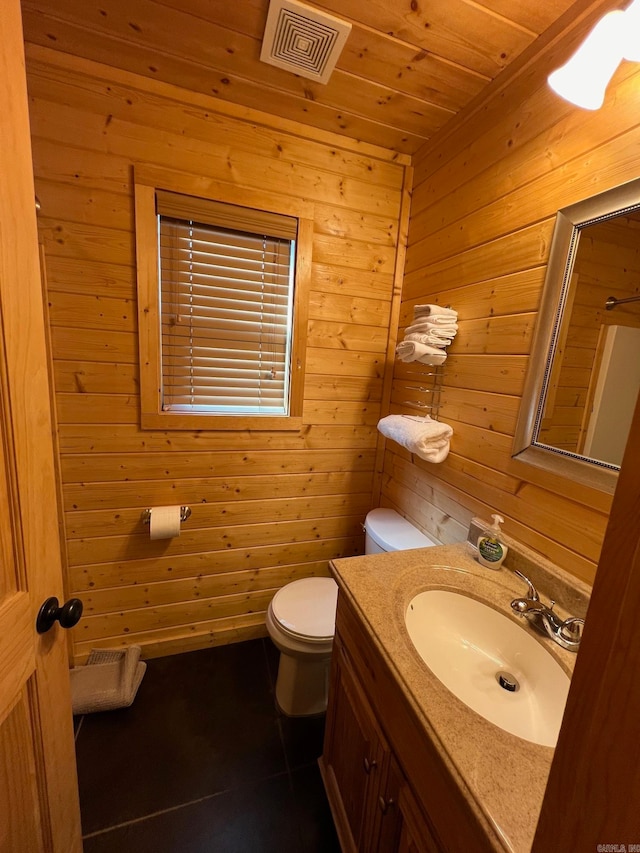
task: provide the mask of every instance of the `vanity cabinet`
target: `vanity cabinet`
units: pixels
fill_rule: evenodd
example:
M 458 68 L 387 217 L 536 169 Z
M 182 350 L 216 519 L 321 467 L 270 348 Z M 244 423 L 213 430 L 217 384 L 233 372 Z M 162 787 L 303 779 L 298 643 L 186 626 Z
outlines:
M 320 767 L 343 853 L 458 853 L 463 850 L 485 853 L 496 849 L 476 822 L 475 817 L 419 722 L 402 696 L 402 691 L 371 638 L 360 622 L 355 610 L 341 591 L 339 596 L 334 647 L 332 658 L 325 738 Z
M 337 634 L 334 646 L 326 733 L 321 768 L 341 842 L 344 851 L 360 851 L 368 853 L 437 853 L 441 850 L 424 819 L 357 676 L 341 638 Z

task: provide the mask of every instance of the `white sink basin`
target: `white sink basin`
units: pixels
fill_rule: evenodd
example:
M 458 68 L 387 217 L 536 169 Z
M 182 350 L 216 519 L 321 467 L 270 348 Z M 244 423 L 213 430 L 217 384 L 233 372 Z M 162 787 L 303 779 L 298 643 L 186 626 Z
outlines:
M 429 590 L 416 595 L 409 604 L 405 616 L 408 633 L 418 653 L 436 677 L 467 706 L 502 729 L 526 740 L 546 746 L 555 747 L 565 707 L 570 681 L 558 663 L 528 631 L 491 607 L 464 595 L 444 590 Z

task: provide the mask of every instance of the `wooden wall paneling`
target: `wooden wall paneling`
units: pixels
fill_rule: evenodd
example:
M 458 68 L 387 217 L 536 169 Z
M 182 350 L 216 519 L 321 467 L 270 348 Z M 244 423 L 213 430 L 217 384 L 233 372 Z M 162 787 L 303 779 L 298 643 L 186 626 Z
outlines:
M 365 385 L 357 377 L 330 377 L 312 374 L 307 377 L 307 400 L 355 400 L 380 401 L 382 394 L 382 380 L 369 378 Z
M 398 262 L 406 229 L 399 230 L 405 164 L 371 145 L 326 145 L 321 134 L 289 133 L 285 122 L 249 124 L 206 97 L 33 47 L 29 48 L 35 177 L 47 203 L 41 231 L 48 253 L 51 330 L 71 592 L 87 598 L 97 590 L 104 591 L 75 645 L 76 660 L 83 660 L 91 647 L 142 642 L 147 656 L 264 634 L 264 610 L 277 587 L 296 577 L 326 573 L 328 560 L 362 549 L 361 523 L 371 503 L 377 434 L 374 427 L 382 411 L 384 373 Z M 217 187 L 257 205 L 274 193 L 285 194 L 303 210 L 314 210 L 303 427 L 295 433 L 140 430 L 132 176 L 133 167 L 152 185 L 156 175 L 179 169 L 176 179 L 190 181 L 193 193 L 215 194 Z M 151 543 L 140 513 L 149 506 L 179 503 L 191 505 L 194 512 L 177 539 Z
M 64 0 L 53 7 L 45 0 L 24 0 L 24 20 L 29 40 L 70 53 L 77 53 L 157 79 L 261 109 L 320 128 L 327 128 L 403 151 L 414 151 L 521 52 L 527 52 L 548 23 L 569 6 L 571 1 L 539 3 L 535 15 L 503 7 L 499 13 L 456 0 L 446 14 L 430 9 L 427 16 L 418 6 L 408 12 L 381 4 L 343 3 L 327 0 L 319 5 L 349 19 L 353 30 L 329 82 L 323 86 L 257 62 L 266 13 L 266 0 L 254 0 L 243 5 L 242 14 L 230 6 L 215 7 L 193 0 L 188 7 L 177 3 L 140 0 L 133 12 L 122 0 L 108 0 L 99 7 L 73 0 Z M 173 33 L 182 33 L 177 44 Z
M 468 284 L 462 293 L 456 285 L 450 290 L 439 291 L 433 298 L 436 304 L 447 305 L 463 297 L 464 301 L 460 308 L 465 320 L 471 320 L 529 311 L 537 311 L 544 279 L 544 269 L 538 267 L 531 269 L 524 269 L 498 278 L 486 280 L 476 284 Z M 400 314 L 400 325 L 407 325 L 413 314 L 413 308 L 420 300 L 403 299 Z
M 484 98 L 436 142 L 428 143 L 416 157 L 412 210 L 400 326 L 409 321 L 415 304 L 429 302 L 451 305 L 459 311 L 459 333 L 450 348 L 445 370 L 440 417 L 454 426 L 450 457 L 440 465 L 430 465 L 403 453 L 399 447 L 388 447 L 382 496 L 401 512 L 419 514 L 416 504 L 457 500 L 469 514 L 504 514 L 506 531 L 588 582 L 593 581 L 611 498 L 511 459 L 513 420 L 519 401 L 541 294 L 556 210 L 574 201 L 638 176 L 633 151 L 637 151 L 638 125 L 634 105 L 638 71 L 633 67 L 621 67 L 612 84 L 603 110 L 588 114 L 566 105 L 546 87 L 545 77 L 596 9 L 584 3 L 563 44 L 557 32 L 536 58 L 530 57 L 513 79 L 493 84 Z M 394 373 L 392 411 L 402 412 L 411 366 L 397 364 Z M 581 332 L 567 341 L 571 372 L 589 373 Z M 432 524 L 447 525 L 429 508 L 422 513 L 423 530 L 436 533 Z M 570 406 L 568 384 L 558 388 L 558 405 Z
M 55 363 L 55 383 L 60 393 L 69 393 L 76 392 L 92 394 L 116 394 L 135 395 L 139 388 L 139 369 L 137 365 L 114 362 L 103 363 L 99 362 L 86 362 L 67 360 L 60 360 Z
M 268 545 L 217 552 L 204 552 L 168 557 L 149 557 L 136 560 L 127 559 L 111 563 L 99 563 L 69 568 L 69 576 L 79 594 L 99 588 L 123 587 L 122 598 L 126 597 L 126 588 L 139 584 L 178 579 L 191 579 L 221 574 L 230 576 L 238 572 L 238 567 L 258 573 L 264 568 L 300 566 L 321 561 L 326 575 L 326 562 L 334 552 L 342 556 L 354 555 L 361 550 L 361 536 L 359 536 L 307 542 Z M 291 569 L 291 580 L 295 572 Z
M 106 116 L 110 115 L 150 126 L 172 130 L 179 126 L 192 137 L 210 141 L 213 145 L 253 154 L 257 145 L 263 151 L 271 151 L 280 161 L 338 171 L 365 179 L 373 175 L 377 183 L 393 188 L 399 185 L 397 163 L 407 165 L 410 161 L 406 156 L 343 138 L 320 134 L 292 123 L 279 123 L 272 115 L 267 123 L 255 120 L 235 127 L 219 117 L 221 110 L 237 118 L 250 118 L 247 114 L 229 104 L 216 103 L 216 111 L 210 111 L 210 98 L 146 80 L 142 89 L 133 100 L 131 91 L 138 91 L 139 77 L 113 68 L 57 54 L 50 50 L 27 44 L 30 66 L 37 78 L 32 81 L 30 91 L 33 95 Z M 310 149 L 309 138 L 327 143 Z M 175 95 L 168 101 L 167 93 Z M 212 140 L 212 127 L 216 131 Z
M 46 254 L 65 257 L 74 257 L 79 255 L 87 260 L 120 264 L 132 265 L 135 258 L 131 232 L 88 225 L 86 223 L 69 221 L 62 223 L 50 220 L 44 215 L 39 218 L 39 232 Z
M 227 587 L 223 594 L 211 599 L 203 599 L 191 595 L 187 601 L 155 606 L 147 604 L 139 609 L 113 612 L 103 615 L 89 615 L 83 618 L 76 631 L 76 641 L 85 643 L 110 637 L 117 637 L 165 628 L 174 628 L 236 615 L 245 615 L 248 606 L 264 612 L 274 594 L 274 590 L 254 590 L 250 593 L 232 594 Z
M 307 355 L 308 368 L 313 372 L 317 372 L 317 361 L 319 358 L 326 368 L 328 358 L 337 372 L 340 372 L 341 366 L 374 375 L 379 375 L 380 355 L 385 352 L 388 334 L 388 330 L 377 327 L 369 327 L 317 319 L 312 319 L 308 325 L 307 337 L 309 349 Z M 360 367 L 356 369 L 355 364 L 359 363 Z M 335 349 L 339 352 L 327 352 Z
M 396 216 L 399 191 L 398 183 L 390 186 L 388 178 L 380 185 L 375 197 L 371 197 L 369 180 L 362 167 L 353 166 L 340 173 L 334 171 L 338 164 L 327 165 L 325 174 L 315 165 L 283 160 L 276 149 L 276 156 L 260 147 L 258 137 L 252 157 L 243 149 L 228 151 L 230 141 L 224 145 L 212 138 L 217 127 L 211 124 L 198 137 L 181 132 L 184 121 L 181 114 L 176 115 L 176 124 L 167 130 L 152 120 L 145 122 L 137 112 L 137 104 L 134 100 L 132 112 L 124 118 L 117 118 L 102 104 L 71 107 L 57 101 L 55 110 L 39 109 L 40 99 L 33 98 L 34 121 L 33 128 L 34 135 L 58 144 L 68 144 L 92 152 L 85 156 L 87 163 L 99 162 L 106 156 L 115 158 L 110 171 L 116 176 L 132 158 L 142 163 L 174 170 L 179 164 L 182 171 L 189 171 L 194 175 L 211 175 L 217 163 L 221 180 L 227 182 L 226 172 L 232 165 L 238 186 L 253 187 L 259 181 L 263 192 L 288 193 L 303 200 L 307 195 L 307 184 L 310 168 L 316 175 L 315 200 L 340 208 L 370 212 L 382 217 Z M 112 100 L 119 94 L 106 84 L 105 89 Z M 128 97 L 132 101 L 138 92 L 129 90 Z M 180 161 L 176 162 L 175 150 L 180 150 Z M 103 181 L 104 189 L 115 189 Z M 57 166 L 65 176 L 64 164 Z M 71 129 L 76 123 L 78 127 L 75 135 Z
M 159 480 L 166 478 L 188 479 L 194 475 L 196 464 L 199 476 L 213 476 L 261 475 L 277 473 L 302 473 L 339 471 L 370 470 L 373 457 L 372 451 L 354 452 L 350 450 L 307 450 L 291 451 L 283 455 L 281 451 L 260 449 L 258 436 L 251 450 L 233 449 L 199 452 L 196 448 L 191 452 L 173 452 L 167 457 L 167 453 L 131 453 L 118 455 L 110 454 L 76 454 L 65 456 L 62 462 L 62 473 L 66 483 L 86 482 L 90 479 L 105 482 L 149 480 Z M 83 398 L 87 395 L 77 395 Z
M 389 325 L 390 302 L 379 299 L 345 296 L 340 294 L 330 293 L 314 292 L 309 302 L 309 314 L 311 318 L 325 319 L 325 321 L 344 322 L 345 317 L 349 319 L 349 323 L 370 326 L 378 326 L 388 331 Z
M 350 495 L 324 495 L 256 500 L 219 501 L 199 504 L 195 509 L 197 517 L 194 522 L 200 528 L 237 526 L 247 524 L 298 520 L 305 512 L 316 517 L 322 514 L 327 518 L 361 514 L 369 509 L 370 495 L 369 491 Z M 68 516 L 70 521 L 66 531 L 69 539 L 83 538 L 93 536 L 147 534 L 148 530 L 142 519 L 143 506 L 105 510 L 75 511 Z
M 137 364 L 137 340 L 135 336 L 127 332 L 105 331 L 96 329 L 70 328 L 66 327 L 58 328 L 52 326 L 51 330 L 52 348 L 54 359 L 58 358 L 64 360 L 84 360 L 88 351 L 91 356 L 91 362 L 113 362 L 129 364 Z
M 215 598 L 233 591 L 238 594 L 259 590 L 277 589 L 295 577 L 307 577 L 324 574 L 325 566 L 323 562 L 316 562 L 284 567 L 278 566 L 263 569 L 258 572 L 250 570 L 224 574 L 220 573 L 201 577 L 171 580 L 140 584 L 128 591 L 127 597 L 123 600 L 122 592 L 118 587 L 86 591 L 82 594 L 85 616 L 128 610 L 135 610 L 150 606 L 158 606 L 179 601 L 187 601 L 194 598 L 206 600 Z
M 434 262 L 471 247 L 487 239 L 507 233 L 544 216 L 553 215 L 556 210 L 623 181 L 622 175 L 633 159 L 633 144 L 626 137 L 620 138 L 606 139 L 593 153 L 591 167 L 595 170 L 596 180 L 591 172 L 587 175 L 581 174 L 581 162 L 579 156 L 553 171 L 534 179 L 529 175 L 522 176 L 524 183 L 490 203 L 471 211 L 464 205 L 465 195 L 461 198 L 457 218 L 452 215 L 449 196 L 441 202 L 443 216 L 438 209 L 431 212 L 434 222 L 446 216 L 447 224 L 420 242 L 413 261 L 418 264 L 427 260 Z M 483 174 L 476 187 L 470 186 L 469 192 L 476 190 L 479 197 L 486 197 L 490 183 Z M 514 152 L 513 158 L 522 156 L 522 152 Z M 631 102 L 633 90 L 627 96 Z
M 426 469 L 427 462 L 421 467 L 395 453 L 390 462 L 392 467 L 388 468 L 386 459 L 385 468 L 388 472 L 383 493 L 384 497 L 394 492 L 397 484 L 406 483 L 407 489 L 400 500 L 396 500 L 393 506 L 404 512 L 410 498 L 412 507 L 423 500 L 433 503 L 441 499 L 441 495 L 447 495 L 449 499 L 468 511 L 468 519 L 475 515 L 488 520 L 498 501 L 505 505 L 504 512 L 508 520 L 507 528 L 511 531 L 510 535 L 588 583 L 593 582 L 597 560 L 591 559 L 567 547 L 564 530 L 560 521 L 555 521 L 554 530 L 560 541 L 540 532 L 541 527 L 554 518 L 534 505 L 533 510 L 529 502 L 520 502 L 494 469 L 488 465 L 474 464 L 467 458 L 450 453 L 446 476 L 434 477 Z M 573 541 L 580 543 L 580 531 L 574 528 Z M 497 481 L 496 485 L 491 485 L 491 481 Z M 459 537 L 450 541 L 461 541 Z
M 303 424 L 359 424 L 376 425 L 380 417 L 380 406 L 379 401 L 372 401 L 368 404 L 341 400 L 340 395 L 336 395 L 333 401 L 306 400 L 303 411 Z
M 127 192 L 129 180 L 130 165 L 125 158 L 115 157 L 101 151 L 88 151 L 73 146 L 73 134 L 68 142 L 52 142 L 45 136 L 38 137 L 38 144 L 33 146 L 33 156 L 36 184 L 41 176 L 48 180 L 63 184 L 70 183 L 93 190 L 104 190 L 108 192 Z M 34 110 L 32 122 L 37 121 Z M 69 137 L 69 127 L 66 135 Z
M 338 132 L 324 130 L 317 125 L 311 126 L 277 115 L 228 101 L 215 100 L 215 112 L 211 112 L 211 92 L 216 95 L 215 89 L 202 93 L 192 88 L 186 88 L 175 80 L 161 81 L 149 77 L 143 80 L 145 92 L 169 97 L 177 103 L 203 108 L 202 118 L 217 120 L 217 115 L 247 123 L 238 132 L 238 140 L 251 135 L 254 130 L 262 131 L 271 129 L 274 133 L 281 133 L 291 142 L 298 140 L 311 140 L 325 146 L 327 150 L 318 152 L 318 158 L 330 157 L 335 149 L 357 159 L 371 157 L 377 161 L 394 163 L 400 165 L 409 165 L 412 158 L 388 142 L 376 144 Z M 87 59 L 74 55 L 73 45 L 69 45 L 62 53 L 51 48 L 50 43 L 39 44 L 41 34 L 37 26 L 33 39 L 26 37 L 25 53 L 30 61 L 43 61 L 45 65 L 61 69 L 72 69 L 104 81 L 138 87 L 141 76 L 128 70 L 116 68 L 106 60 Z M 306 159 L 315 162 L 312 152 L 307 151 Z M 403 132 L 399 130 L 396 138 L 403 139 Z M 202 73 L 200 68 L 196 78 L 201 81 Z M 83 28 L 77 28 L 78 32 L 83 33 Z M 166 61 L 171 62 L 171 57 L 166 57 Z M 28 13 L 25 9 L 25 20 Z
M 453 209 L 459 211 L 464 194 L 463 187 L 468 183 L 471 190 L 465 214 L 490 203 L 490 198 L 475 190 L 483 185 L 499 186 L 505 193 L 543 177 L 551 171 L 549 157 L 538 157 L 541 150 L 549 152 L 555 164 L 570 163 L 578 156 L 581 149 L 580 138 L 588 134 L 596 153 L 603 144 L 615 139 L 616 134 L 610 130 L 619 116 L 619 103 L 608 99 L 601 110 L 590 113 L 575 110 L 568 102 L 560 102 L 551 89 L 545 85 L 545 74 L 556 66 L 546 58 L 538 63 L 536 91 L 531 90 L 536 84 L 531 82 L 522 93 L 528 115 L 535 115 L 536 121 L 523 121 L 523 113 L 512 113 L 506 122 L 504 113 L 492 128 L 488 115 L 483 121 L 483 132 L 473 150 L 464 154 L 464 138 L 451 140 L 439 159 L 443 180 L 450 183 Z M 631 98 L 637 71 L 633 65 L 622 64 L 614 77 L 623 98 Z M 429 185 L 426 196 L 418 200 L 417 213 L 432 203 L 441 204 L 444 191 L 442 186 Z M 433 167 L 434 160 L 425 160 L 426 147 L 417 160 L 416 171 L 420 174 Z M 503 102 L 499 99 L 496 103 L 485 105 L 485 109 L 499 113 Z M 507 97 L 516 101 L 518 85 L 512 83 Z M 440 209 L 442 226 L 451 221 L 443 205 Z M 565 44 L 565 55 L 570 56 L 570 48 Z M 626 108 L 632 121 L 631 103 Z M 459 171 L 464 163 L 464 177 Z M 509 157 L 506 172 L 504 160 Z
M 57 419 L 59 424 L 70 423 L 95 423 L 134 424 L 139 422 L 139 399 L 138 395 L 90 394 L 79 391 L 74 394 L 56 394 Z
M 172 450 L 187 451 L 195 447 L 204 450 L 213 450 L 227 448 L 231 446 L 245 447 L 253 440 L 249 431 L 235 431 L 231 440 L 219 432 L 172 433 L 168 432 L 142 432 L 135 426 L 100 424 L 66 424 L 60 427 L 60 446 L 66 453 L 111 452 L 151 452 Z M 330 448 L 355 449 L 370 449 L 376 442 L 375 433 L 369 425 L 314 425 L 310 424 L 300 433 L 290 434 L 282 431 L 266 432 L 261 436 L 263 445 L 271 449 L 289 450 L 294 449 L 325 449 Z M 330 387 L 342 385 L 339 379 L 326 379 Z M 83 373 L 80 382 L 86 380 Z
M 246 476 L 235 472 L 225 476 L 191 477 L 185 480 L 172 479 L 127 481 L 128 480 L 66 482 L 64 491 L 65 511 L 70 512 L 109 508 L 138 507 L 142 509 L 149 507 L 155 498 L 165 505 L 176 501 L 176 490 L 188 504 L 222 501 L 250 501 L 263 499 L 268 489 L 270 498 L 347 494 L 371 491 L 371 471 L 366 468 L 361 471 L 306 471 L 302 473 L 284 473 L 275 479 L 271 474 Z
M 255 39 L 228 30 L 213 23 L 155 3 L 139 0 L 135 9 L 135 27 L 131 26 L 132 10 L 118 0 L 107 4 L 107 14 L 101 17 L 94 13 L 89 27 L 77 27 L 74 22 L 83 11 L 73 0 L 57 5 L 55 18 L 47 21 L 47 33 L 55 35 L 56 41 L 74 47 L 71 52 L 114 64 L 113 51 L 117 52 L 119 66 L 149 76 L 149 66 L 171 69 L 170 79 L 187 88 L 209 92 L 263 110 L 268 96 L 271 112 L 299 120 L 303 120 L 306 102 L 318 127 L 338 131 L 345 122 L 360 136 L 371 141 L 384 139 L 386 134 L 374 131 L 373 123 L 402 127 L 404 135 L 425 139 L 453 113 L 451 109 L 392 90 L 382 84 L 362 78 L 354 88 L 352 75 L 336 71 L 322 92 L 318 84 L 267 65 L 261 67 L 262 81 L 252 80 L 252 71 L 259 45 Z M 44 43 L 33 15 L 48 13 L 46 7 L 31 0 L 26 4 L 25 27 Z M 180 54 L 176 56 L 175 32 L 180 32 Z M 413 121 L 406 113 L 405 101 L 410 102 Z M 204 63 L 210 70 L 209 75 L 201 75 Z M 227 67 L 231 53 L 231 67 Z
M 257 613 L 236 614 L 184 625 L 161 628 L 140 632 L 135 635 L 135 642 L 143 647 L 145 658 L 160 657 L 225 644 L 250 640 L 265 636 L 264 613 Z M 96 648 L 106 648 L 110 649 L 128 646 L 132 639 L 128 634 L 121 637 L 107 637 L 76 644 L 75 649 L 76 661 L 81 664 L 85 663 L 92 650 Z
M 389 410 L 392 395 L 393 375 L 393 367 L 395 356 L 395 349 L 398 337 L 398 326 L 401 307 L 402 284 L 406 259 L 406 250 L 411 204 L 411 186 L 413 179 L 413 173 L 411 169 L 405 170 L 401 210 L 400 208 L 398 250 L 395 261 L 393 293 L 389 319 L 389 326 L 383 382 L 381 415 L 386 415 Z M 382 483 L 381 479 L 386 445 L 386 441 L 380 432 L 378 436 L 375 469 L 375 476 L 372 494 L 372 503 L 376 507 L 380 501 Z
M 312 273 L 313 289 L 319 293 L 328 293 L 341 294 L 347 282 L 350 290 L 354 296 L 369 298 L 388 298 L 390 284 L 387 276 L 375 272 L 347 269 L 338 264 L 331 266 L 314 262 Z
M 124 299 L 98 295 L 91 296 L 77 293 L 57 292 L 50 290 L 48 299 L 49 303 L 50 324 L 57 326 L 76 328 L 81 325 L 85 328 L 95 328 L 101 330 L 112 330 L 133 333 L 136 328 L 135 305 L 133 299 Z
M 108 295 L 114 298 L 135 299 L 135 273 L 132 267 L 75 259 L 69 259 L 61 257 L 47 257 L 47 268 L 56 284 L 59 292 L 68 292 L 93 296 L 100 294 Z M 38 189 L 42 183 L 38 182 Z
M 433 264 L 429 264 L 417 271 L 410 268 L 411 252 L 407 254 L 407 271 L 403 292 L 403 299 L 415 300 L 431 293 L 436 293 L 441 289 L 448 290 L 511 274 L 516 270 L 537 268 L 545 263 L 554 225 L 553 218 L 539 223 L 535 223 L 513 235 L 501 236 L 490 242 L 477 246 Z
M 452 161 L 468 148 L 469 137 L 465 131 L 472 124 L 481 124 L 483 133 L 476 138 L 470 156 L 476 156 L 481 169 L 503 158 L 505 141 L 509 148 L 517 143 L 521 134 L 536 133 L 537 128 L 543 125 L 547 117 L 544 108 L 535 114 L 536 121 L 522 121 L 523 116 L 504 109 L 505 102 L 520 104 L 534 97 L 539 91 L 544 96 L 549 94 L 545 84 L 548 73 L 566 61 L 601 16 L 612 9 L 608 0 L 577 0 L 559 17 L 553 20 L 539 39 L 511 63 L 508 74 L 497 77 L 431 142 L 423 146 L 415 156 L 416 184 L 422 183 L 435 172 L 451 167 Z M 566 102 L 559 103 L 552 95 L 548 103 L 554 111 L 573 114 L 578 122 L 586 120 L 583 112 L 578 113 Z M 504 134 L 505 118 L 512 132 Z M 444 180 L 451 184 L 451 172 Z M 464 177 L 457 185 L 465 182 Z
M 495 355 L 482 353 L 474 354 L 457 354 L 449 353 L 446 364 L 447 388 L 479 390 L 501 394 L 519 395 L 522 391 L 529 356 L 521 355 Z M 414 381 L 416 376 L 411 376 L 411 364 L 396 364 L 394 383 L 399 384 Z

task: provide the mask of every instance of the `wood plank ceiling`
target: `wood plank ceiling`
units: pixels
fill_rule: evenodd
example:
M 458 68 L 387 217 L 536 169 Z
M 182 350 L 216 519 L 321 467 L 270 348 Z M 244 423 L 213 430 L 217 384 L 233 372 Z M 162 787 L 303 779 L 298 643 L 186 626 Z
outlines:
M 321 0 L 307 5 L 350 21 L 353 27 L 338 65 L 326 86 L 258 61 L 269 0 L 22 0 L 26 40 L 124 69 L 315 127 L 409 154 L 414 153 L 570 7 L 574 0 L 445 0 Z

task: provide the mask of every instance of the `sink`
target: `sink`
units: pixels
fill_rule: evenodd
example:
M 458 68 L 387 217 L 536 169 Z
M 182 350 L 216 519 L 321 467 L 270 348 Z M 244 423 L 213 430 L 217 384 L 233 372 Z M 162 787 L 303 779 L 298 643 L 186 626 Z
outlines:
M 420 657 L 444 686 L 474 711 L 502 729 L 528 741 L 555 748 L 569 689 L 570 680 L 556 660 L 527 630 L 493 608 L 477 600 L 456 592 L 436 589 L 419 593 L 410 601 L 405 616 L 408 633 Z

